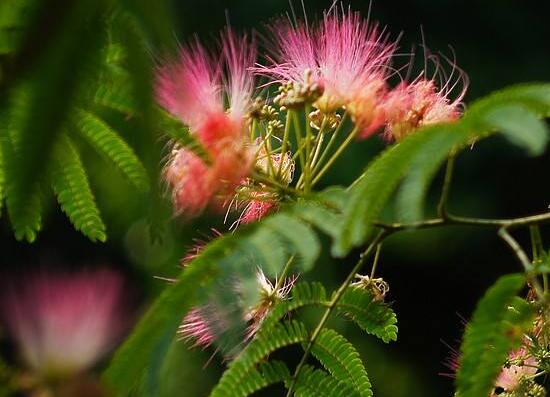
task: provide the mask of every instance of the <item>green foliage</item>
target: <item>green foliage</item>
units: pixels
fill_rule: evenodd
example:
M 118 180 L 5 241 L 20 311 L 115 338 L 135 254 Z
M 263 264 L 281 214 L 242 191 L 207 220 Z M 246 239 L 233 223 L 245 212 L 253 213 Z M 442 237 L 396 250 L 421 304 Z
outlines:
M 395 313 L 382 301 L 375 298 L 371 293 L 364 289 L 357 287 L 350 287 L 345 292 L 339 302 L 337 308 L 340 313 L 356 322 L 359 327 L 368 333 L 377 336 L 385 342 L 394 341 L 397 339 L 397 319 Z
M 361 395 L 348 384 L 342 382 L 335 378 L 330 376 L 325 372 L 307 365 L 306 364 L 301 372 L 296 384 L 295 396 L 300 397 L 360 397 Z
M 77 151 L 71 141 L 67 136 L 62 136 L 55 149 L 54 164 L 54 169 L 52 177 L 52 185 L 62 209 L 67 215 L 73 224 L 75 229 L 79 230 L 93 241 L 106 241 L 106 235 L 105 227 L 102 221 L 97 207 L 83 166 Z
M 353 387 L 356 392 L 363 397 L 370 397 L 373 395 L 370 382 L 365 368 L 362 362 L 359 354 L 355 349 L 352 344 L 334 330 L 327 329 L 323 329 L 316 340 L 312 348 L 312 353 L 332 376 L 338 380 Z
M 243 299 L 242 304 L 249 308 L 259 298 L 255 278 L 255 269 L 258 263 L 262 263 L 275 274 L 279 274 L 290 256 L 297 255 L 303 259 L 298 262 L 299 270 L 309 269 L 317 258 L 308 250 L 319 246 L 317 238 L 312 230 L 305 224 L 300 225 L 301 234 L 291 235 L 285 231 L 297 227 L 296 220 L 282 213 L 270 217 L 263 223 L 240 227 L 237 232 L 216 239 L 186 268 L 179 280 L 164 291 L 140 322 L 131 336 L 118 351 L 105 375 L 107 381 L 116 390 L 122 394 L 134 387 L 147 367 L 164 332 L 170 332 L 174 335 L 181 320 L 192 304 L 197 304 L 199 300 L 207 298 L 212 294 L 225 297 L 232 292 L 218 285 L 216 281 L 223 281 L 226 274 L 239 275 L 241 284 L 255 286 L 254 290 L 242 291 L 240 296 L 229 295 L 228 299 Z M 282 339 L 275 342 L 271 332 L 265 345 L 260 345 L 257 350 L 253 350 L 243 357 L 262 357 L 262 348 L 272 349 L 271 343 L 282 343 Z M 300 328 L 290 328 L 295 331 L 292 338 L 298 338 Z M 239 319 L 235 318 L 235 326 L 241 325 Z M 302 252 L 307 245 L 307 254 Z M 201 296 L 197 296 L 200 285 Z M 254 358 L 248 358 L 249 362 L 253 362 Z M 313 246 L 303 244 L 312 242 Z M 303 342 L 301 338 L 294 343 Z
M 514 274 L 501 277 L 486 293 L 479 303 L 470 322 L 467 327 L 461 349 L 461 358 L 456 380 L 457 386 L 457 393 L 462 397 L 485 397 L 489 395 L 494 384 L 495 379 L 504 363 L 509 351 L 518 347 L 528 326 L 532 324 L 533 310 L 532 306 L 527 304 L 515 296 L 525 285 L 525 276 Z
M 268 330 L 264 329 L 258 333 L 254 339 L 249 345 L 230 365 L 211 394 L 211 397 L 218 397 L 233 396 L 234 390 L 242 390 L 241 385 L 246 384 L 245 388 L 253 390 L 248 384 L 248 378 L 257 373 L 255 366 L 259 364 L 270 354 L 283 347 L 307 341 L 309 334 L 302 323 L 295 321 L 287 321 L 289 322 L 279 323 Z M 244 396 L 250 395 L 248 394 L 237 394 Z
M 132 149 L 104 122 L 93 114 L 77 108 L 74 120 L 74 126 L 77 131 L 95 150 L 101 154 L 121 171 L 126 178 L 138 189 L 146 192 L 149 188 L 149 182 L 147 172 Z
M 5 199 L 16 238 L 33 242 L 42 225 L 44 195 L 48 186 L 56 185 L 50 164 L 67 162 L 56 148 L 66 140 L 61 131 L 74 132 L 120 171 L 135 188 L 143 192 L 151 192 L 152 219 L 160 222 L 164 218 L 160 216 L 160 184 L 161 148 L 156 135 L 161 129 L 166 135 L 179 137 L 178 143 L 200 150 L 182 130 L 182 126 L 166 122 L 167 116 L 155 107 L 152 90 L 153 70 L 150 46 L 171 38 L 165 43 L 172 43 L 170 13 L 164 4 L 148 5 L 144 2 L 129 1 L 114 5 L 110 0 L 100 1 L 86 0 L 72 3 L 60 12 L 56 0 L 38 2 L 34 0 L 7 0 L 0 5 L 0 54 L 10 54 L 0 59 L 0 90 L 2 157 L 0 164 L 0 200 Z M 105 109 L 124 114 L 127 118 L 139 118 L 132 142 L 137 142 L 136 147 L 129 146 L 119 133 L 99 116 Z M 104 226 L 92 231 L 86 226 L 91 218 L 82 217 L 84 212 L 73 210 L 83 203 L 68 203 L 76 196 L 65 193 L 62 205 L 74 225 L 94 240 L 105 240 Z M 95 227 L 104 224 L 98 214 Z M 85 168 L 79 167 L 80 172 L 87 180 Z M 94 201 L 92 191 L 88 188 L 89 200 Z M 35 45 L 40 36 L 40 47 Z
M 518 146 L 524 148 L 531 156 L 537 156 L 544 153 L 548 142 L 548 129 L 546 123 L 542 121 L 529 109 L 516 104 L 510 105 L 503 105 L 489 112 L 486 116 L 487 121 L 491 123 L 496 128 L 511 142 Z
M 401 214 L 405 214 L 406 220 L 419 220 L 422 216 L 422 207 L 428 187 L 437 171 L 450 152 L 463 149 L 477 140 L 488 136 L 497 131 L 502 131 L 511 142 L 528 148 L 531 154 L 540 154 L 544 149 L 548 139 L 546 129 L 536 120 L 550 114 L 550 85 L 544 84 L 516 86 L 502 90 L 474 103 L 459 122 L 430 126 L 416 131 L 399 143 L 389 148 L 369 164 L 364 173 L 350 191 L 350 197 L 345 208 L 343 222 L 333 252 L 337 255 L 344 255 L 353 247 L 364 243 L 372 234 L 379 216 L 402 178 L 407 176 L 398 199 Z M 514 110 L 509 114 L 506 110 L 506 106 L 512 106 Z M 511 119 L 518 115 L 517 121 Z

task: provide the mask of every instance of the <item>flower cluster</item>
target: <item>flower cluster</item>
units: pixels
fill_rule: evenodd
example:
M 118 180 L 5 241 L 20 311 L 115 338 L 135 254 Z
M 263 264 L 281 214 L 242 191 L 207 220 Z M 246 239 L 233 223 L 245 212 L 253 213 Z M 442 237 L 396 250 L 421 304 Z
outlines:
M 280 209 L 284 203 L 309 193 L 353 142 L 380 132 L 388 143 L 400 141 L 416 129 L 426 125 L 456 120 L 461 115 L 461 103 L 467 83 L 466 76 L 451 62 L 454 71 L 446 76 L 438 62 L 433 78 L 424 71 L 411 81 L 402 80 L 393 65 L 398 46 L 385 29 L 354 12 L 333 6 L 316 24 L 279 19 L 270 26 L 263 62 L 257 60 L 255 42 L 244 37 L 239 38 L 228 29 L 222 36 L 217 57 L 210 53 L 198 42 L 182 47 L 179 58 L 158 69 L 157 100 L 170 113 L 188 126 L 190 134 L 202 148 L 174 146 L 166 162 L 164 177 L 171 191 L 175 211 L 187 217 L 197 216 L 207 208 L 226 208 L 226 220 L 234 216 L 229 229 L 257 221 Z M 224 314 L 215 302 L 204 302 L 184 317 L 179 332 L 181 338 L 208 347 L 227 330 Z M 270 282 L 262 271 L 258 269 L 257 284 L 260 298 L 254 307 L 244 307 L 238 315 L 248 326 L 244 341 L 250 339 L 276 302 L 286 298 L 296 277 Z M 355 283 L 355 287 L 369 289 L 382 301 L 389 287 L 382 279 L 372 279 L 365 276 Z M 202 244 L 186 256 L 185 264 L 200 252 Z M 241 287 L 237 280 L 231 289 L 238 295 Z M 392 88 L 392 79 L 402 81 Z
M 189 127 L 189 131 L 204 150 L 202 154 L 192 148 L 175 146 L 168 158 L 164 173 L 165 179 L 171 190 L 175 210 L 188 218 L 198 215 L 206 208 L 237 208 L 242 212 L 235 224 L 253 222 L 272 212 L 289 192 L 297 194 L 310 191 L 355 138 L 366 138 L 378 131 L 382 132 L 388 142 L 398 142 L 416 129 L 426 125 L 456 120 L 461 114 L 461 104 L 467 84 L 467 77 L 451 60 L 452 72 L 446 74 L 436 56 L 427 57 L 436 67 L 431 78 L 425 70 L 411 81 L 403 80 L 392 89 L 390 80 L 400 78 L 397 69 L 392 66 L 398 47 L 385 28 L 363 18 L 357 13 L 333 7 L 315 24 L 279 19 L 268 28 L 272 40 L 267 40 L 266 62 L 257 63 L 255 42 L 245 37 L 239 38 L 229 29 L 223 34 L 217 56 L 207 51 L 198 41 L 181 48 L 179 58 L 158 69 L 157 98 L 163 107 Z M 346 138 L 339 146 L 337 137 L 348 123 L 343 123 L 346 116 L 354 123 Z M 300 174 L 296 181 L 292 178 L 295 160 Z M 305 126 L 301 125 L 299 113 L 303 110 L 306 121 Z M 254 81 L 267 78 L 267 82 L 256 85 Z M 272 86 L 277 89 L 270 100 Z

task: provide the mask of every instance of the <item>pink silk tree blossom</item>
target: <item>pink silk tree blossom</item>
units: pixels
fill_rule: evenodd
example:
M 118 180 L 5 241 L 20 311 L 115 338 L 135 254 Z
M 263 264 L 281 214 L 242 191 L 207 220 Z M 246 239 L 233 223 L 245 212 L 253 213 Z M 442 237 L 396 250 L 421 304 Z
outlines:
M 249 146 L 247 112 L 250 105 L 253 87 L 253 80 L 248 68 L 252 66 L 256 55 L 254 46 L 245 37 L 237 38 L 229 29 L 222 38 L 221 59 L 216 59 L 197 42 L 181 49 L 179 59 L 159 68 L 157 82 L 157 97 L 160 104 L 189 127 L 191 132 L 206 151 L 210 161 L 200 158 L 188 149 L 176 147 L 169 158 L 164 174 L 167 182 L 171 189 L 174 206 L 177 212 L 190 216 L 197 216 L 209 205 L 219 206 L 234 190 L 248 174 L 251 170 L 253 162 L 253 154 Z M 225 98 L 227 98 L 229 107 L 225 108 Z
M 128 324 L 126 322 L 127 317 L 122 306 L 123 300 L 123 281 L 120 275 L 110 270 L 104 269 L 74 273 L 47 273 L 31 275 L 23 283 L 11 285 L 3 291 L 2 313 L 8 329 L 17 343 L 25 362 L 35 371 L 45 377 L 59 377 L 70 376 L 90 368 L 111 349 Z

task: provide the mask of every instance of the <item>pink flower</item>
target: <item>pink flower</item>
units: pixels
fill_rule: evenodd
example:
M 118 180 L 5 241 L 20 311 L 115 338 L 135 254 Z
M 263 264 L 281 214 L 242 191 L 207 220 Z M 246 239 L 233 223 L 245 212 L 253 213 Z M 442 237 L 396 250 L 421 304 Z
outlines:
M 160 104 L 190 127 L 191 132 L 205 149 L 211 161 L 208 163 L 187 149 L 175 147 L 167 164 L 164 174 L 168 184 L 172 189 L 173 202 L 177 211 L 188 216 L 197 216 L 209 205 L 217 206 L 231 196 L 234 190 L 250 172 L 253 162 L 253 155 L 248 142 L 248 124 L 246 116 L 251 101 L 253 81 L 248 68 L 254 64 L 255 50 L 248 42 L 246 38 L 238 39 L 229 29 L 222 38 L 222 54 L 218 62 L 198 42 L 182 49 L 179 60 L 159 68 L 157 83 L 157 96 Z M 229 108 L 225 109 L 224 98 L 229 100 Z
M 279 203 L 279 199 L 275 193 L 267 189 L 265 185 L 254 186 L 252 181 L 247 181 L 242 187 L 247 198 L 247 200 L 237 201 L 237 208 L 244 206 L 241 215 L 231 228 L 235 228 L 242 223 L 252 223 L 261 219 L 278 209 Z M 256 143 L 259 147 L 258 154 L 256 160 L 256 167 L 264 173 L 284 184 L 289 185 L 293 178 L 295 165 L 290 152 L 284 154 L 278 153 L 272 154 L 268 154 L 264 146 L 262 141 L 258 139 Z
M 215 174 L 206 164 L 203 160 L 194 153 L 187 149 L 182 148 L 174 150 L 169 161 L 164 170 L 164 176 L 172 191 L 172 200 L 177 211 L 190 217 L 198 215 L 202 212 L 212 199 L 216 191 L 217 183 L 214 178 Z
M 34 370 L 46 377 L 61 377 L 70 376 L 90 368 L 112 348 L 126 326 L 122 305 L 123 291 L 123 281 L 119 275 L 109 269 L 74 273 L 50 273 L 31 276 L 16 288 L 12 285 L 4 291 L 2 310 L 8 329 L 16 341 L 27 364 Z
M 506 392 L 510 393 L 516 390 L 520 384 L 521 381 L 536 374 L 538 370 L 538 361 L 527 353 L 526 349 L 523 347 L 510 353 L 508 359 L 510 361 L 511 365 L 503 367 L 495 382 L 495 388 L 501 388 Z
M 238 223 L 242 223 L 246 224 L 255 222 L 263 218 L 269 214 L 277 209 L 278 203 L 269 197 L 269 193 L 265 193 L 263 197 L 259 197 L 259 199 L 253 199 L 248 202 L 245 207 L 239 219 Z
M 378 111 L 380 102 L 386 90 L 386 80 L 390 71 L 390 62 L 396 47 L 376 24 L 372 25 L 355 12 L 341 12 L 335 7 L 333 11 L 326 13 L 321 24 L 311 27 L 298 23 L 295 27 L 289 21 L 281 21 L 272 27 L 276 40 L 275 60 L 272 65 L 256 67 L 257 73 L 269 76 L 277 82 L 282 83 L 290 82 L 302 85 L 315 84 L 323 88 L 323 94 L 316 101 L 314 105 L 324 113 L 330 113 L 345 106 L 360 129 L 372 131 L 381 126 L 383 121 Z
M 387 124 L 384 136 L 391 140 L 399 140 L 415 129 L 427 125 L 443 122 L 451 122 L 457 120 L 462 115 L 462 101 L 465 95 L 468 83 L 467 76 L 453 64 L 453 70 L 440 88 L 434 79 L 429 79 L 423 74 L 410 83 L 402 82 L 386 96 L 384 103 L 384 111 Z M 453 100 L 449 97 L 461 83 L 458 94 Z M 436 64 L 436 70 L 440 69 L 439 60 L 431 56 Z
M 229 331 L 229 326 L 226 319 L 228 314 L 216 304 L 211 304 L 207 304 L 191 309 L 184 318 L 178 330 L 178 334 L 181 340 L 192 342 L 194 347 L 201 347 L 205 348 L 211 345 L 225 332 Z M 273 285 L 260 269 L 258 269 L 257 276 L 257 283 L 260 295 L 260 301 L 253 307 L 245 308 L 238 314 L 242 315 L 242 320 L 249 323 L 244 336 L 244 341 L 249 341 L 257 332 L 260 328 L 261 324 L 276 303 L 286 298 L 292 289 L 298 276 L 289 277 L 278 284 L 277 280 Z M 240 286 L 238 283 L 234 285 L 235 293 L 239 292 Z

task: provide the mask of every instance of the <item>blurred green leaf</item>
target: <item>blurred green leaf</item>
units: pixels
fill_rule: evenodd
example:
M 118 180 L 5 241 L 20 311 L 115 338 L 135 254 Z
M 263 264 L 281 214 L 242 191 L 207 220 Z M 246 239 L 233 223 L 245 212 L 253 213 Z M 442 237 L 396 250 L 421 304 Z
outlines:
M 518 293 L 525 285 L 525 275 L 513 274 L 501 277 L 486 293 L 479 302 L 472 318 L 467 327 L 461 349 L 461 357 L 456 379 L 457 393 L 464 397 L 484 397 L 489 396 L 494 385 L 494 381 L 502 367 L 510 350 L 519 346 L 527 329 L 531 324 L 534 313 L 532 306 L 526 303 L 518 304 L 515 300 Z
M 105 241 L 107 237 L 105 227 L 102 220 L 89 184 L 87 176 L 78 153 L 70 140 L 66 135 L 62 135 L 59 140 L 55 148 L 54 165 L 54 171 L 52 177 L 52 184 L 60 205 L 71 221 L 76 229 L 81 231 L 85 235 L 93 241 Z
M 509 141 L 518 146 L 523 148 L 532 156 L 537 156 L 542 154 L 545 150 L 549 139 L 548 130 L 546 123 L 542 121 L 531 111 L 520 105 L 505 105 L 496 108 L 486 115 L 486 119 L 490 123 L 504 135 Z
M 138 189 L 146 192 L 149 188 L 149 180 L 147 172 L 139 159 L 130 146 L 107 124 L 95 115 L 82 109 L 76 109 L 75 114 L 72 120 L 76 130 L 96 151 L 102 155 L 116 167 L 126 178 L 131 183 Z

